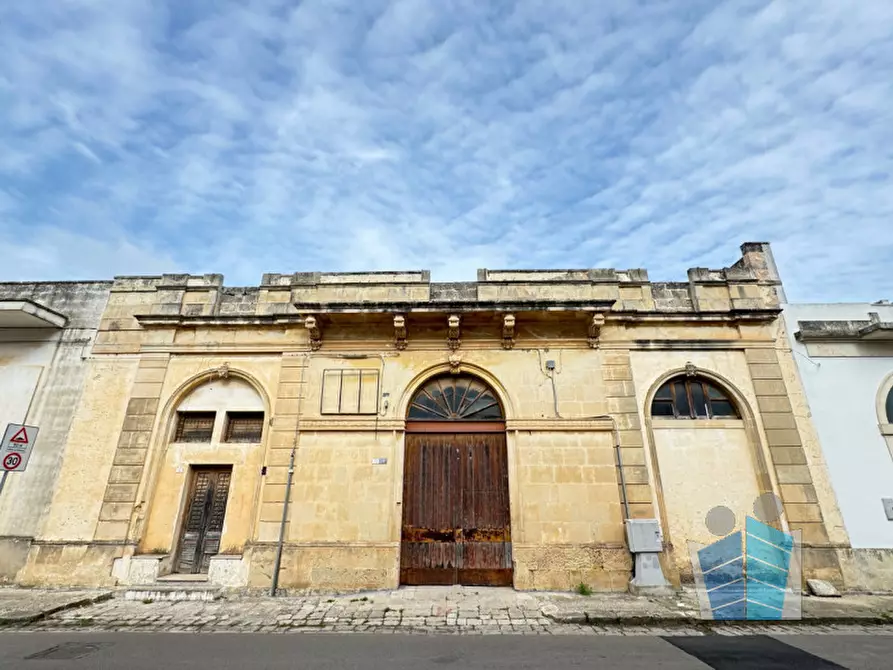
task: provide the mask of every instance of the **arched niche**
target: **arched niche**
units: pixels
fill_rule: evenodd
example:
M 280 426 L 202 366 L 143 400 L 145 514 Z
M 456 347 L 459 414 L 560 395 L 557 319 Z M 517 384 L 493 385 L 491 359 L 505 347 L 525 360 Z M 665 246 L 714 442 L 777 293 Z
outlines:
M 743 394 L 727 379 L 712 371 L 694 367 L 669 370 L 654 382 L 646 395 L 644 408 L 650 459 L 656 497 L 662 525 L 673 565 L 670 569 L 685 581 L 692 577 L 688 541 L 707 544 L 717 540 L 706 524 L 706 515 L 714 506 L 727 506 L 734 512 L 738 525 L 742 525 L 747 514 L 753 514 L 753 505 L 761 494 L 774 491 L 768 465 L 753 411 Z M 694 407 L 703 402 L 707 407 Z

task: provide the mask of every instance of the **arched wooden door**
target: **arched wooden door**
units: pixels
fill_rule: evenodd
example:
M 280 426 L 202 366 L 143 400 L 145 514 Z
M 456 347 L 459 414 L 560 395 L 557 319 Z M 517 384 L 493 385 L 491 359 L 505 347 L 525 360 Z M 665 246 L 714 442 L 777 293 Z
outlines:
M 504 414 L 495 393 L 485 384 L 472 376 L 446 375 L 429 380 L 415 395 L 408 410 L 405 446 L 405 460 L 401 549 L 401 584 L 454 584 L 499 586 L 512 584 L 512 562 L 507 458 Z

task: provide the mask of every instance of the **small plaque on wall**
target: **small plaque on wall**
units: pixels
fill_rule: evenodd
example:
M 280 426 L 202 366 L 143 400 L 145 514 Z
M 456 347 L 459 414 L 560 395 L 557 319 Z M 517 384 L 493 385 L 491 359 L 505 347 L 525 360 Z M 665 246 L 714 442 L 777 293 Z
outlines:
M 372 464 L 375 465 L 382 465 L 387 464 L 388 459 L 386 458 L 376 458 L 372 459 Z

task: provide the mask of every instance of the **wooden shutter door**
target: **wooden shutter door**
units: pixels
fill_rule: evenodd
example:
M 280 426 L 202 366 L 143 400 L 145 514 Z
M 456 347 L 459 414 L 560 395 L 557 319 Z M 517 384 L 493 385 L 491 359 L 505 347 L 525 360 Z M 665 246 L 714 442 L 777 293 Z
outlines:
M 461 502 L 457 533 L 457 582 L 464 585 L 512 586 L 512 562 L 506 439 L 504 433 L 455 435 L 459 454 L 459 467 L 458 488 L 461 495 Z
M 455 531 L 459 499 L 456 495 L 457 483 L 457 451 L 451 435 L 427 434 L 410 434 L 406 436 L 401 557 L 401 581 L 405 584 L 455 584 L 457 565 Z
M 210 565 L 210 558 L 220 552 L 220 543 L 223 527 L 231 475 L 231 471 L 217 471 L 210 498 L 209 510 L 204 533 L 201 552 L 201 563 L 200 572 L 206 573 Z
M 187 511 L 182 528 L 176 568 L 178 573 L 203 573 L 208 571 L 211 557 L 219 552 L 231 474 L 231 469 L 194 469 Z
M 199 567 L 198 554 L 205 517 L 207 502 L 211 488 L 211 471 L 205 470 L 194 470 L 187 513 L 184 521 L 180 540 L 179 553 L 176 569 L 180 573 L 190 573 L 197 572 Z
M 401 583 L 408 584 L 512 585 L 512 562 L 506 441 L 504 433 L 412 433 L 406 435 L 401 558 Z

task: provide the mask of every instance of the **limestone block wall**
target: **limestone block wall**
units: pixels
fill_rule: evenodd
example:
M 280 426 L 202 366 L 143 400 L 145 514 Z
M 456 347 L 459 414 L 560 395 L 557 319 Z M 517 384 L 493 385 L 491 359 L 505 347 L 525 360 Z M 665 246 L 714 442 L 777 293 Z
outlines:
M 268 586 L 285 493 L 286 466 L 292 445 L 297 445 L 281 583 L 285 588 L 310 589 L 390 588 L 398 584 L 403 468 L 403 419 L 409 399 L 422 380 L 449 369 L 445 352 L 411 348 L 405 352 L 346 356 L 336 352 L 284 357 L 279 393 L 300 396 L 288 405 L 300 415 L 275 414 L 257 538 L 251 550 L 251 585 Z M 507 418 L 513 546 L 517 588 L 569 588 L 583 581 L 602 589 L 624 589 L 631 565 L 624 544 L 610 421 L 583 418 L 604 413 L 603 381 L 599 371 L 600 352 L 588 349 L 512 350 L 477 349 L 463 353 L 462 369 L 492 384 L 502 396 Z M 322 414 L 322 379 L 327 370 L 377 370 L 384 400 L 372 417 Z M 549 378 L 543 367 L 547 358 L 556 359 L 558 418 Z
M 77 406 L 69 435 L 64 450 L 61 467 L 46 520 L 31 549 L 25 566 L 19 576 L 19 582 L 30 585 L 56 584 L 97 585 L 111 583 L 111 564 L 121 551 L 115 543 L 93 542 L 98 522 L 130 398 L 129 393 L 137 374 L 139 360 L 130 357 L 89 361 L 82 398 Z
M 625 542 L 611 427 L 603 422 L 570 426 L 556 422 L 543 431 L 516 431 L 510 435 L 509 447 L 516 463 L 513 523 L 513 548 L 516 588 L 540 590 L 569 590 L 583 582 L 595 590 L 620 591 L 627 589 L 631 565 Z
M 815 481 L 817 475 L 826 481 L 824 462 L 820 460 L 808 461 L 803 437 L 812 437 L 800 429 L 791 402 L 791 392 L 785 380 L 778 353 L 775 349 L 746 350 L 747 361 L 753 378 L 767 442 L 789 529 L 800 531 L 803 549 L 804 575 L 825 579 L 842 586 L 843 582 L 840 564 L 834 542 L 829 534 L 829 526 L 834 529 L 833 519 L 839 515 L 833 493 L 828 489 L 818 490 Z M 832 523 L 828 524 L 825 517 L 830 511 Z
M 433 284 L 427 272 L 267 274 L 258 287 L 226 288 L 220 275 L 116 278 L 92 349 L 88 380 L 68 443 L 50 515 L 25 569 L 29 583 L 113 583 L 150 551 L 175 551 L 190 465 L 227 463 L 235 468 L 223 545 L 243 552 L 237 569 L 225 570 L 228 585 L 239 574 L 252 586 L 268 588 L 284 510 L 287 514 L 280 585 L 291 589 L 348 590 L 396 586 L 399 574 L 404 432 L 408 400 L 430 376 L 456 371 L 477 376 L 496 391 L 505 414 L 516 587 L 527 589 L 569 589 L 581 582 L 602 590 L 625 590 L 632 569 L 623 531 L 624 501 L 635 518 L 660 517 L 671 547 L 710 496 L 696 492 L 677 518 L 662 489 L 660 461 L 680 443 L 699 449 L 716 440 L 751 461 L 755 490 L 780 492 L 789 516 L 817 546 L 825 541 L 827 505 L 805 499 L 821 474 L 798 455 L 809 441 L 792 404 L 770 324 L 776 319 L 781 287 L 766 244 L 745 244 L 740 261 L 723 270 L 692 269 L 686 282 L 650 282 L 644 270 L 481 271 L 476 282 Z M 175 408 L 198 384 L 229 375 L 248 383 L 262 397 L 268 420 L 261 445 L 172 445 Z M 741 423 L 674 437 L 658 433 L 649 416 L 649 396 L 662 377 L 684 369 L 689 362 L 729 384 L 747 411 Z M 324 393 L 323 379 L 340 371 L 358 372 L 377 386 L 351 411 Z M 294 449 L 294 480 L 288 503 L 285 499 L 289 460 Z M 678 582 L 680 564 L 664 560 L 664 569 Z M 674 464 L 677 474 L 686 472 L 691 455 Z M 459 329 L 449 332 L 450 317 L 459 317 Z M 742 484 L 741 500 L 754 492 Z
M 654 498 L 651 481 L 648 472 L 646 452 L 644 446 L 642 417 L 639 412 L 636 387 L 634 382 L 630 351 L 623 349 L 609 349 L 604 352 L 604 363 L 602 367 L 608 412 L 613 416 L 617 432 L 616 436 L 619 441 L 620 456 L 625 484 L 625 491 L 631 518 L 655 518 Z M 624 492 L 621 488 L 619 492 L 621 502 L 624 497 Z

